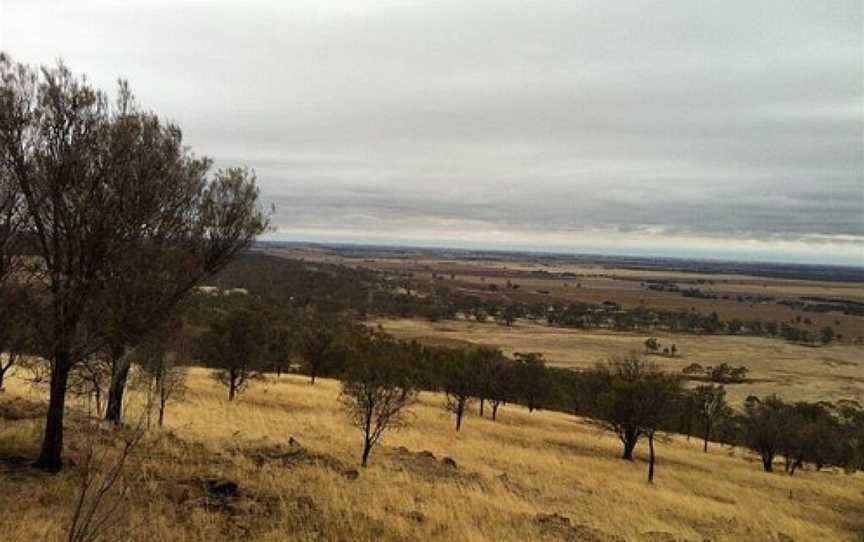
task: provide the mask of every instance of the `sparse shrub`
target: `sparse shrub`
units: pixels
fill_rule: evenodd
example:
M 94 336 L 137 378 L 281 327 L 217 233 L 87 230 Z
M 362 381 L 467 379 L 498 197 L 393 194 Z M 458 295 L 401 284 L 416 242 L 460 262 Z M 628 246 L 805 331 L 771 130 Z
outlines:
M 406 425 L 408 420 L 406 408 L 413 403 L 418 393 L 410 362 L 410 350 L 388 336 L 374 332 L 367 335 L 357 335 L 352 342 L 349 362 L 343 375 L 340 401 L 351 422 L 363 434 L 362 466 L 366 467 L 370 453 L 386 432 L 398 429 Z

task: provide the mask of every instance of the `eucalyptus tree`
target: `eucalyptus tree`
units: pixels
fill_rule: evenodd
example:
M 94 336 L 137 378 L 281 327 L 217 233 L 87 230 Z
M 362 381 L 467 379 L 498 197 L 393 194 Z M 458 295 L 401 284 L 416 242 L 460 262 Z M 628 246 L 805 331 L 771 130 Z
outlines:
M 39 353 L 51 364 L 50 396 L 43 443 L 36 466 L 54 472 L 62 469 L 63 431 L 66 391 L 70 370 L 101 352 L 117 354 L 140 341 L 155 325 L 169 318 L 184 294 L 225 265 L 267 227 L 268 219 L 258 202 L 259 193 L 253 173 L 245 169 L 229 169 L 210 175 L 211 160 L 193 155 L 183 143 L 181 129 L 138 107 L 127 84 L 121 81 L 115 101 L 60 63 L 53 67 L 31 68 L 0 54 L 0 176 L 21 199 L 22 235 L 26 237 L 34 257 L 28 261 L 27 273 L 37 279 L 42 307 L 38 341 Z M 114 391 L 125 384 L 125 371 L 115 369 Z

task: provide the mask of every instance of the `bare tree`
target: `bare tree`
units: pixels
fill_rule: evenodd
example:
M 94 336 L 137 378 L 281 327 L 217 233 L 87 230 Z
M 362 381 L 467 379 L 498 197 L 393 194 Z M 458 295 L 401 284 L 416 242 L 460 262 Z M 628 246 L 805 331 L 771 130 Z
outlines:
M 183 400 L 186 390 L 186 369 L 183 365 L 191 363 L 193 356 L 193 341 L 180 320 L 175 320 L 165 327 L 164 331 L 153 336 L 139 346 L 131 355 L 132 359 L 139 364 L 144 387 L 150 400 L 147 425 L 149 428 L 150 422 L 149 411 L 156 409 L 158 426 L 163 427 L 167 404 Z
M 86 399 L 90 407 L 90 412 L 96 416 L 103 416 L 103 402 L 111 377 L 111 365 L 106 356 L 97 354 L 83 363 L 76 364 L 70 372 L 68 383 L 68 392 L 77 397 Z
M 350 360 L 343 375 L 340 401 L 352 424 L 359 429 L 363 436 L 361 466 L 366 467 L 371 450 L 381 439 L 385 432 L 398 429 L 406 425 L 408 413 L 405 409 L 415 401 L 418 392 L 407 361 L 410 351 L 384 334 L 372 333 L 356 337 L 350 352 Z
M 23 230 L 36 252 L 27 273 L 37 277 L 44 306 L 39 345 L 51 368 L 50 396 L 43 445 L 36 466 L 55 473 L 62 468 L 63 422 L 67 384 L 74 365 L 88 361 L 95 353 L 136 344 L 154 322 L 164 321 L 187 291 L 223 266 L 267 227 L 267 219 L 258 205 L 258 192 L 253 175 L 241 168 L 217 172 L 212 181 L 207 179 L 210 160 L 194 157 L 183 144 L 179 127 L 163 124 L 156 115 L 139 110 L 125 82 L 120 84 L 117 102 L 112 106 L 105 94 L 91 87 L 85 79 L 76 77 L 62 64 L 38 71 L 2 56 L 0 60 L 0 169 L 22 202 Z M 148 299 L 131 313 L 119 300 Z M 119 314 L 137 315 L 125 323 Z
M 141 419 L 134 428 L 125 429 L 119 433 L 112 433 L 111 437 L 119 436 L 120 442 L 119 450 L 115 450 L 111 442 L 106 440 L 96 419 L 89 419 L 84 432 L 86 440 L 83 455 L 80 459 L 76 473 L 78 484 L 71 517 L 67 529 L 67 542 L 96 542 L 102 540 L 115 540 L 123 538 L 115 532 L 128 491 L 129 486 L 125 476 L 125 470 L 134 450 L 144 436 L 144 428 Z

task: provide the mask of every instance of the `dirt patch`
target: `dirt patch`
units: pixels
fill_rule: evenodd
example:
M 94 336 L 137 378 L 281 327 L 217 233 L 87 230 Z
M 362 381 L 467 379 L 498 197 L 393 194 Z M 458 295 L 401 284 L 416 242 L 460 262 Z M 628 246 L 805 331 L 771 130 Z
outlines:
M 276 518 L 279 514 L 280 501 L 277 497 L 257 494 L 247 490 L 234 480 L 218 477 L 195 477 L 166 483 L 167 496 L 181 509 L 190 510 L 199 509 L 218 514 L 223 517 L 222 532 L 231 537 L 238 538 L 250 536 L 257 529 L 265 526 L 268 522 L 261 520 L 265 518 Z
M 624 542 L 624 539 L 618 536 L 605 533 L 586 525 L 572 522 L 569 517 L 555 513 L 550 514 L 538 514 L 534 517 L 534 521 L 538 526 L 543 537 L 547 539 L 560 540 L 571 542 Z
M 402 468 L 412 471 L 431 481 L 438 481 L 447 480 L 462 485 L 485 488 L 485 484 L 479 474 L 468 471 L 458 465 L 455 460 L 449 457 L 444 457 L 439 460 L 431 451 L 426 450 L 414 452 L 404 447 L 387 450 L 388 455 Z
M 292 438 L 287 445 L 279 444 L 263 445 L 241 449 L 240 453 L 259 466 L 268 465 L 277 465 L 289 469 L 301 466 L 321 466 L 342 473 L 346 473 L 351 469 L 343 462 L 331 455 L 316 452 L 308 449 Z M 347 473 L 346 477 L 351 477 Z

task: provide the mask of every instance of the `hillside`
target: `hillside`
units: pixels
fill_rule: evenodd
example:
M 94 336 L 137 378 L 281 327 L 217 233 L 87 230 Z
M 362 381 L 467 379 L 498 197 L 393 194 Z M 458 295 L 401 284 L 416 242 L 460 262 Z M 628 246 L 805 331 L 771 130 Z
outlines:
M 458 434 L 438 395 L 423 392 L 411 427 L 385 437 L 384 446 L 374 450 L 369 468 L 359 470 L 360 438 L 339 409 L 337 381 L 322 380 L 313 387 L 301 376 L 272 377 L 255 385 L 233 404 L 203 369 L 192 369 L 186 401 L 169 407 L 165 431 L 151 431 L 130 461 L 128 501 L 120 506 L 113 540 L 211 541 L 342 540 L 410 540 L 521 541 L 531 539 L 593 541 L 622 540 L 765 541 L 860 540 L 864 532 L 864 476 L 806 468 L 791 477 L 782 473 L 766 474 L 747 452 L 715 446 L 705 455 L 697 443 L 678 438 L 658 444 L 659 464 L 654 486 L 646 482 L 643 442 L 633 464 L 620 460 L 618 441 L 584 421 L 557 412 L 529 412 L 521 407 L 505 405 L 497 422 L 477 417 L 475 408 Z M 20 466 L 37 452 L 42 420 L 28 415 L 44 397 L 14 378 L 1 398 L 0 423 L 0 541 L 41 541 L 61 540 L 80 465 L 53 477 Z M 71 416 L 67 457 L 78 464 L 82 448 L 80 416 Z M 238 492 L 214 490 L 213 479 L 237 482 Z M 452 457 L 455 467 L 441 460 Z

